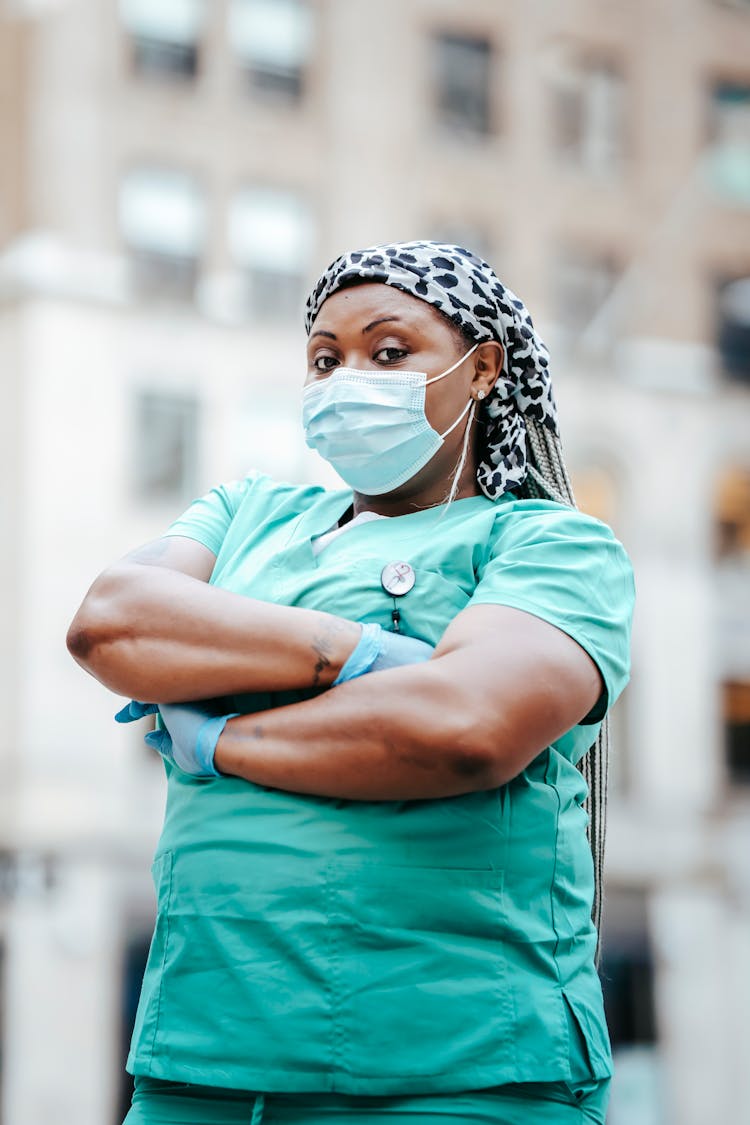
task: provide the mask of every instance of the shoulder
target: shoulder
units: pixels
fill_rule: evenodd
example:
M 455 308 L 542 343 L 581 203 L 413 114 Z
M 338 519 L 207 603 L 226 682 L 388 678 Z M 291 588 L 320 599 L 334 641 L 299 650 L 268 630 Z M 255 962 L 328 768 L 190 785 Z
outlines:
M 231 516 L 252 516 L 254 521 L 281 511 L 306 511 L 318 501 L 330 495 L 330 491 L 319 485 L 301 484 L 278 480 L 260 471 L 252 470 L 243 476 L 223 482 L 213 487 L 209 492 L 224 503 Z
M 632 564 L 626 549 L 613 530 L 607 523 L 578 509 L 550 500 L 512 497 L 499 505 L 495 515 L 488 545 L 486 562 L 500 555 L 521 551 L 539 553 L 551 562 L 558 559 L 560 565 L 566 565 L 573 559 L 581 566 L 585 558 L 588 570 L 598 566 L 606 566 L 632 574 Z
M 231 491 L 238 509 L 244 505 L 276 507 L 280 505 L 289 505 L 298 506 L 300 510 L 316 500 L 328 494 L 326 489 L 319 485 L 301 484 L 278 480 L 258 470 L 251 470 L 244 476 L 228 482 L 223 486 Z
M 301 485 L 278 481 L 264 473 L 253 471 L 243 476 L 218 483 L 192 502 L 189 506 L 167 529 L 166 534 L 183 536 L 196 539 L 217 555 L 230 528 L 238 529 L 243 533 L 280 519 L 291 518 L 314 507 L 317 502 L 331 494 L 326 489 L 315 485 Z

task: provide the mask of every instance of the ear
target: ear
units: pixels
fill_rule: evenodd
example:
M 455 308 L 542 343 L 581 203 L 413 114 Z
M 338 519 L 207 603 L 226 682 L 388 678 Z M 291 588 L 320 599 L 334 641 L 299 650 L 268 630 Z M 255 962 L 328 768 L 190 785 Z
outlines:
M 475 371 L 471 386 L 472 397 L 479 400 L 489 397 L 493 387 L 502 371 L 504 352 L 503 346 L 497 341 L 490 341 L 480 344 L 475 354 Z

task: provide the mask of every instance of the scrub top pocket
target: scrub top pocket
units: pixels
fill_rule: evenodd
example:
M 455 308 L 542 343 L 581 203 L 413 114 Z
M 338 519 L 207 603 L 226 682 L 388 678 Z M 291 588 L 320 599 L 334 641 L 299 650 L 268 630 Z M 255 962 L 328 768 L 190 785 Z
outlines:
M 296 869 L 292 879 L 283 867 L 257 868 L 249 856 L 245 870 L 227 874 L 220 849 L 207 849 L 198 858 L 164 853 L 157 870 L 159 901 L 154 958 L 149 958 L 138 1012 L 147 1034 L 135 1034 L 132 1058 L 139 1072 L 160 1078 L 177 1075 L 186 1081 L 200 1082 L 209 1066 L 217 1084 L 240 1088 L 264 1081 L 283 1081 L 291 1070 L 304 1089 L 306 1083 L 315 1088 L 329 1068 L 330 1059 L 320 1057 L 319 1044 L 329 1038 L 330 1016 L 327 992 L 330 973 L 322 871 Z
M 471 594 L 455 580 L 446 577 L 439 571 L 425 567 L 420 567 L 415 563 L 416 581 L 412 591 L 401 597 L 393 597 L 383 592 L 383 596 L 389 615 L 393 609 L 398 611 L 400 618 L 399 626 L 401 631 L 424 640 L 434 645 L 438 643 L 447 627 L 457 614 L 469 604 Z
M 333 861 L 327 867 L 327 905 L 330 944 L 333 1056 L 336 1068 L 358 1076 L 402 1075 L 410 1078 L 493 1065 L 504 1045 L 511 1054 L 512 1007 L 505 979 L 502 933 L 504 876 L 502 870 L 422 867 Z
M 471 567 L 458 574 L 446 557 L 444 567 L 438 567 L 434 558 L 425 566 L 425 558 L 430 556 L 427 542 L 414 543 L 392 535 L 389 541 L 380 543 L 360 542 L 367 536 L 374 539 L 373 525 L 363 525 L 329 546 L 313 561 L 309 541 L 296 543 L 276 556 L 273 563 L 270 599 L 276 603 L 326 611 L 349 619 L 375 622 L 387 629 L 393 629 L 393 611 L 398 610 L 400 631 L 435 645 L 457 614 L 468 605 L 477 584 Z M 383 587 L 381 577 L 385 567 L 395 562 L 407 562 L 414 572 L 415 584 L 407 593 L 396 597 Z

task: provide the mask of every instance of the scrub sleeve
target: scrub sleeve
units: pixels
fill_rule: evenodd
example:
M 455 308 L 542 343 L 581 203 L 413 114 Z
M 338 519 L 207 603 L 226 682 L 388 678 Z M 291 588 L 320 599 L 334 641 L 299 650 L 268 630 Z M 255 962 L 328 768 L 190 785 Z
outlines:
M 537 512 L 534 521 L 505 519 L 492 543 L 470 604 L 502 604 L 536 615 L 564 631 L 580 644 L 598 665 L 606 690 L 578 727 L 599 723 L 630 680 L 630 621 L 634 596 L 632 566 L 621 544 L 605 524 L 576 510 L 556 506 Z M 576 762 L 594 741 L 590 731 L 583 730 L 583 751 L 574 750 L 570 756 Z
M 386 1101 L 413 1122 L 428 1104 L 436 1116 L 470 1095 L 480 1100 L 470 1112 L 487 1113 L 487 1097 L 523 1099 L 531 1088 L 552 1117 L 535 1108 L 526 1118 L 536 1121 L 598 1120 L 591 1105 L 606 1098 L 612 1062 L 599 979 L 594 966 L 593 866 L 586 834 L 586 784 L 576 764 L 596 739 L 601 720 L 627 683 L 634 586 L 628 555 L 607 524 L 553 501 L 479 495 L 439 508 L 358 524 L 316 554 L 313 543 L 333 527 L 351 504 L 352 492 L 286 485 L 257 474 L 211 489 L 168 529 L 204 543 L 217 557 L 210 583 L 265 601 L 313 608 L 391 628 L 393 601 L 379 581 L 386 564 L 408 560 L 417 582 L 398 603 L 402 632 L 435 645 L 455 616 L 469 605 L 504 604 L 539 616 L 570 634 L 600 666 L 605 689 L 591 712 L 503 787 L 435 800 L 349 801 L 264 787 L 236 778 L 195 779 L 164 763 L 168 779 L 165 821 L 152 867 L 159 908 L 126 1068 L 137 1078 L 136 1100 L 171 1098 L 158 1082 L 188 1083 L 188 1094 L 208 1088 L 234 1091 L 248 1123 L 258 1090 L 265 1096 L 264 1121 L 293 1121 L 297 1096 L 340 1122 Z M 257 711 L 311 696 L 309 691 L 231 697 L 229 711 Z M 498 636 L 497 675 L 514 659 Z

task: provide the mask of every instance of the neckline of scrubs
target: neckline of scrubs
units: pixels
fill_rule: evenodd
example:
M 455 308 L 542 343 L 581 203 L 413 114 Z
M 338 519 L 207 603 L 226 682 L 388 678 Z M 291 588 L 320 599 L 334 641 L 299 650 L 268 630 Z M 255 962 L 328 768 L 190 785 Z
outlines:
M 331 530 L 353 502 L 354 494 L 352 490 L 339 490 L 327 494 L 321 507 L 303 512 L 295 523 L 289 542 L 291 546 L 297 539 L 297 546 L 302 547 L 309 558 L 309 564 L 316 569 L 320 566 L 319 556 L 313 551 L 313 540 Z M 389 525 L 405 520 L 416 521 L 431 520 L 449 519 L 457 511 L 465 512 L 467 508 L 495 507 L 500 501 L 517 499 L 512 493 L 506 492 L 496 500 L 491 500 L 482 492 L 452 501 L 447 510 L 445 504 L 436 505 L 426 508 L 387 517 Z M 353 535 L 369 531 L 373 526 L 380 524 L 379 520 L 362 522 L 348 532 Z

